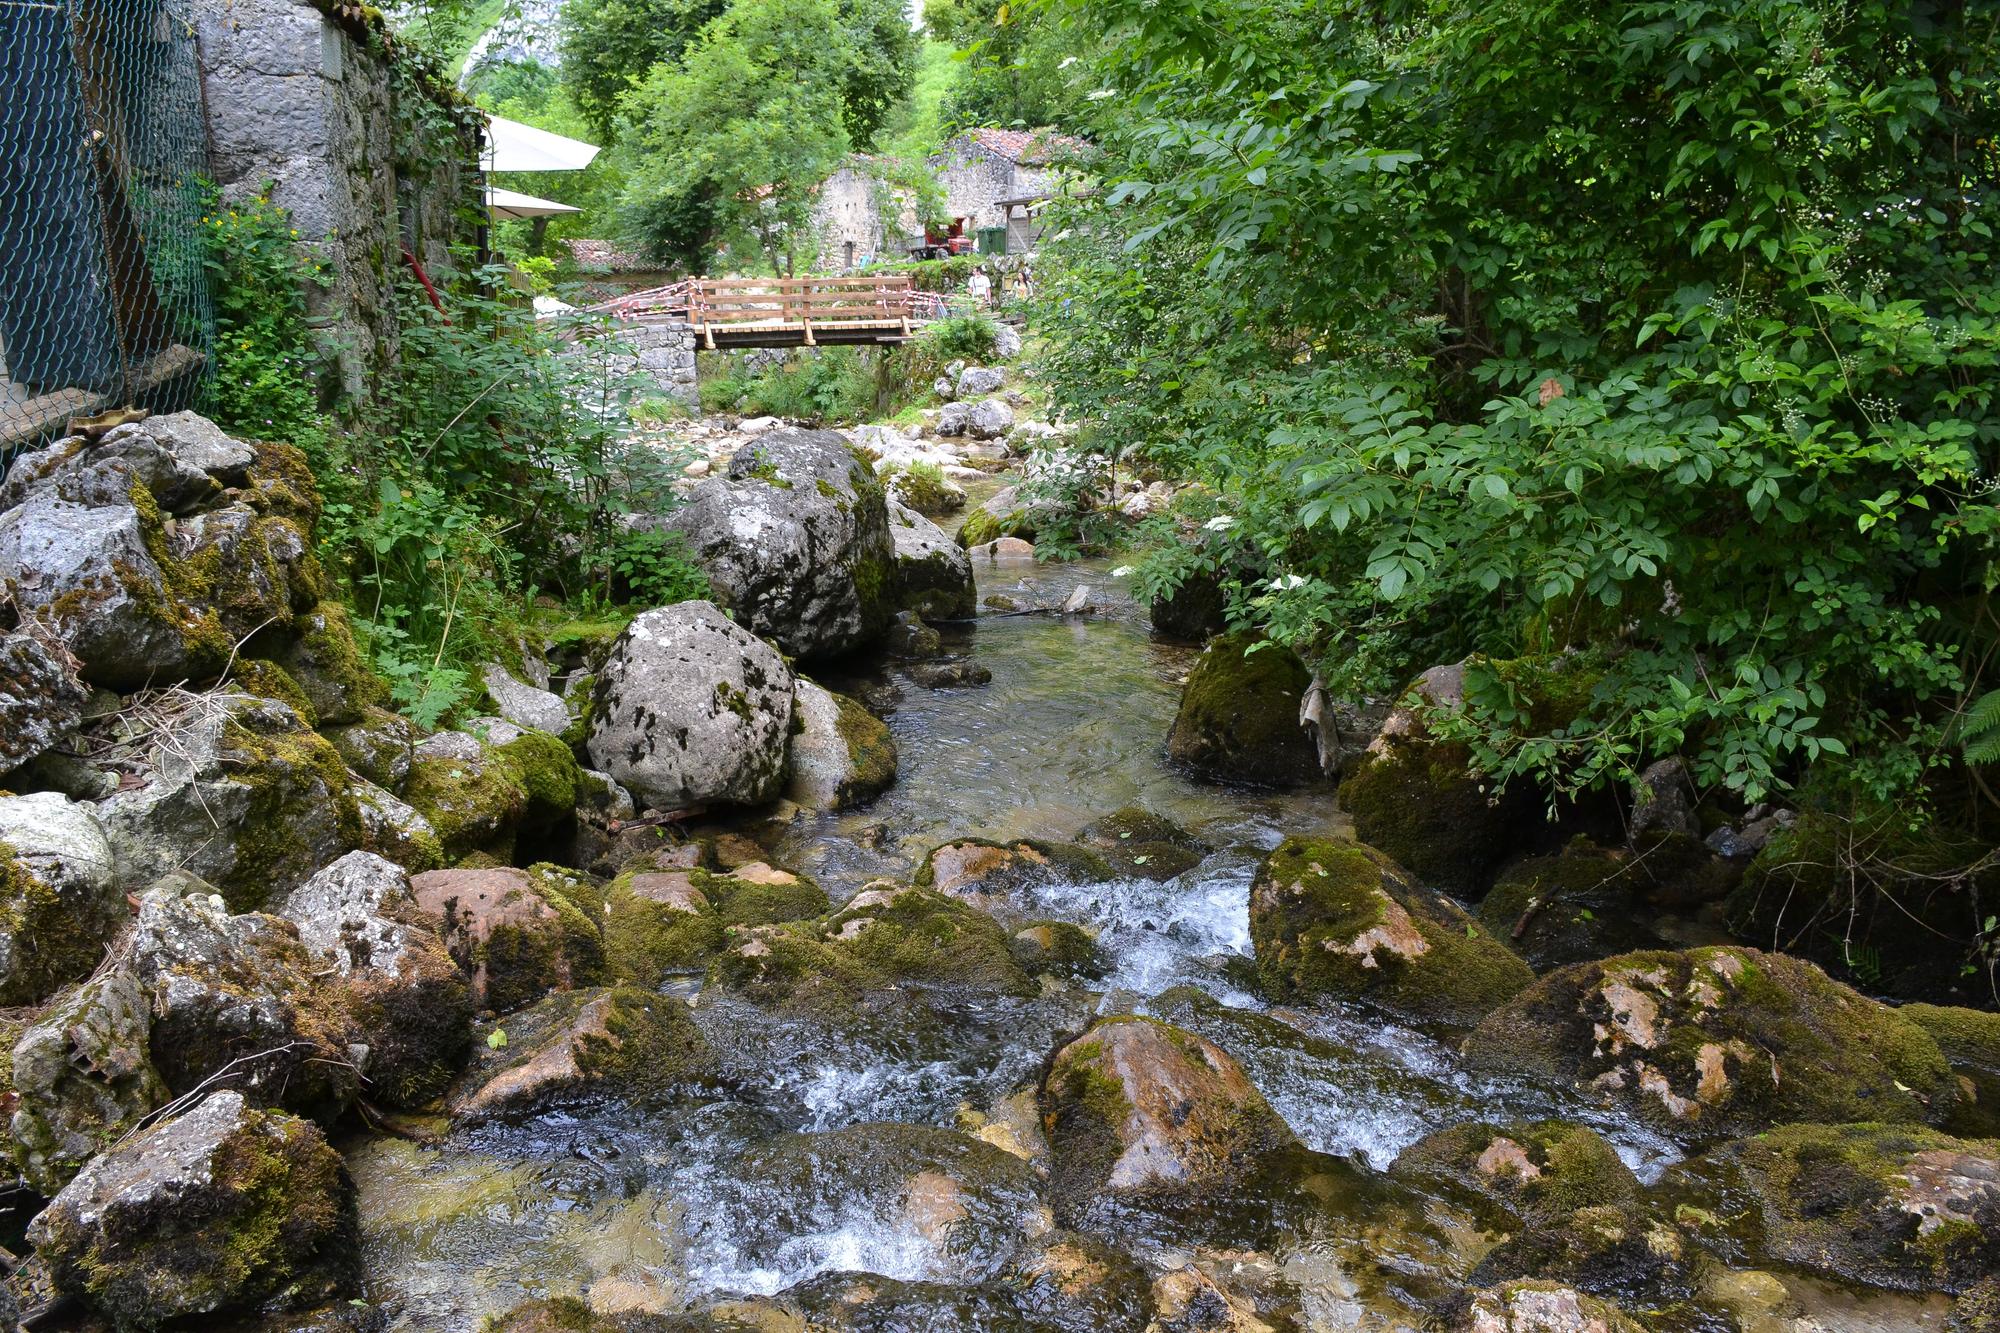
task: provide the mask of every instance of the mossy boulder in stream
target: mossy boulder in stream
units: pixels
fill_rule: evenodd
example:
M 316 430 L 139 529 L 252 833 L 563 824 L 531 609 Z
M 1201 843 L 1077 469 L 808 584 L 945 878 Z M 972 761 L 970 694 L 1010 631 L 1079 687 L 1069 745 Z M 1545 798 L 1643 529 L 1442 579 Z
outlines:
M 1390 1174 L 1409 1183 L 1440 1185 L 1451 1191 L 1466 1191 L 1520 1219 L 1551 1220 L 1580 1208 L 1626 1203 L 1637 1197 L 1641 1188 L 1636 1176 L 1602 1137 L 1586 1127 L 1560 1120 L 1500 1124 L 1468 1123 L 1433 1132 L 1405 1149 L 1393 1163 Z
M 867 804 L 894 783 L 897 771 L 897 748 L 887 726 L 852 698 L 828 691 L 810 680 L 797 680 L 795 717 L 799 728 L 791 739 L 788 797 L 801 805 L 820 810 L 841 810 Z
M 52 792 L 0 797 L 0 1008 L 40 1003 L 64 984 L 89 976 L 129 913 L 115 874 L 111 849 L 89 807 Z
M 1599 847 L 1580 837 L 1555 855 L 1531 857 L 1509 864 L 1477 907 L 1479 924 L 1490 936 L 1507 941 L 1538 971 L 1642 949 L 1668 947 L 1652 925 L 1667 906 L 1713 901 L 1729 890 L 1730 869 L 1692 838 L 1672 833 L 1641 852 Z
M 438 839 L 446 859 L 455 863 L 478 852 L 509 862 L 526 846 L 537 846 L 559 828 L 573 821 L 583 778 L 574 756 L 562 741 L 545 733 L 527 731 L 506 743 L 490 747 L 465 732 L 445 732 L 416 746 L 402 798 L 425 817 Z
M 475 1064 L 449 1098 L 449 1111 L 461 1121 L 525 1117 L 555 1109 L 611 1100 L 640 1105 L 659 1105 L 676 1093 L 709 1083 L 718 1071 L 715 1058 L 681 999 L 629 986 L 581 990 L 551 996 L 493 1026 Z
M 470 987 L 439 939 L 436 920 L 420 910 L 403 869 L 376 854 L 355 851 L 286 896 L 277 911 L 297 927 L 303 944 L 333 971 L 323 984 L 335 989 L 343 1003 L 353 1040 L 366 1048 L 365 1076 L 368 1099 L 388 1107 L 420 1107 L 441 1094 L 464 1062 L 470 1044 L 472 1009 Z
M 966 987 L 979 991 L 1032 996 L 1038 989 L 1015 959 L 1007 932 L 991 917 L 948 896 L 922 888 L 871 885 L 822 922 L 819 929 L 821 939 L 882 976 L 897 982 Z
M 1540 735 L 1569 723 L 1587 704 L 1601 669 L 1580 655 L 1498 661 L 1480 660 L 1428 669 L 1411 685 L 1339 789 L 1340 805 L 1354 817 L 1357 836 L 1387 853 L 1427 883 L 1469 896 L 1485 891 L 1500 864 L 1548 839 L 1550 831 L 1537 796 L 1520 783 L 1502 790 L 1473 769 L 1470 750 L 1462 743 L 1436 739 L 1426 722 L 1428 713 L 1455 711 L 1464 705 L 1468 670 L 1494 676 L 1525 705 L 1524 731 Z
M 1055 1055 L 1042 1087 L 1042 1111 L 1054 1159 L 1050 1184 L 1060 1217 L 1076 1218 L 1087 1214 L 1098 1201 L 1115 1196 L 1156 1196 L 1192 1200 L 1232 1187 L 1251 1177 L 1266 1155 L 1293 1142 L 1290 1130 L 1229 1054 L 1200 1036 L 1148 1018 L 1125 1016 L 1102 1020 Z
M 929 853 L 913 879 L 915 884 L 988 909 L 1008 904 L 1019 889 L 1031 884 L 1061 880 L 1079 884 L 1102 883 L 1115 877 L 1114 869 L 1102 853 L 1076 844 L 1024 839 L 1006 843 L 967 837 L 938 846 Z
M 1262 863 L 1250 892 L 1250 922 L 1259 978 L 1272 997 L 1292 1001 L 1322 998 L 1363 1002 L 1404 1018 L 1460 1026 L 1472 1025 L 1535 980 L 1527 964 L 1480 928 L 1453 901 L 1418 884 L 1405 870 L 1376 850 L 1360 843 L 1294 838 L 1280 845 Z
M 1312 678 L 1294 651 L 1251 634 L 1233 634 L 1213 640 L 1190 672 L 1167 742 L 1167 755 L 1176 764 L 1202 779 L 1253 786 L 1283 788 L 1321 776 L 1317 743 L 1301 723 L 1301 710 Z
M 350 1049 L 353 1036 L 342 995 L 318 982 L 325 964 L 303 945 L 297 926 L 281 917 L 252 912 L 232 916 L 211 887 L 185 874 L 159 881 L 142 899 L 129 953 L 130 965 L 152 1007 L 150 1046 L 153 1066 L 177 1096 L 193 1092 L 227 1069 L 227 1085 L 245 1094 L 255 1105 L 279 1106 L 331 1122 L 351 1102 L 358 1089 L 359 1071 Z
M 433 871 L 411 877 L 411 888 L 420 909 L 435 922 L 452 960 L 469 976 L 475 1006 L 503 1013 L 530 1003 L 551 990 L 595 983 L 604 968 L 601 929 L 570 892 L 568 880 L 509 867 Z
M 1486 1018 L 1466 1041 L 1466 1056 L 1477 1068 L 1557 1078 L 1627 1110 L 1686 1143 L 1711 1143 L 1796 1121 L 1942 1122 L 1952 1115 L 1960 1089 L 1935 1041 L 1914 1022 L 1834 981 L 1807 961 L 1740 947 L 1632 953 L 1553 971 Z
M 1125 807 L 1091 822 L 1078 832 L 1076 842 L 1100 853 L 1123 876 L 1165 882 L 1197 866 L 1213 848 L 1171 820 L 1141 808 Z
M 1958 1293 L 2000 1275 L 2000 1139 L 1965 1140 L 1905 1124 L 1800 1125 L 1785 1126 L 1727 1145 L 1674 1169 L 1666 1187 L 1706 1205 L 1699 1214 L 1728 1224 L 1766 1260 L 1807 1269 L 1833 1279 L 1899 1289 Z
M 1646 1327 L 1611 1302 L 1594 1297 L 1559 1282 L 1540 1279 L 1523 1279 L 1499 1284 L 1474 1294 L 1462 1314 L 1450 1324 L 1452 1333 L 1647 1333 Z
M 286 1115 L 255 1110 L 235 1091 L 213 1092 L 191 1110 L 149 1128 L 97 1158 L 63 1189 L 31 1226 L 30 1238 L 60 1292 L 80 1300 L 120 1329 L 140 1329 L 227 1312 L 305 1308 L 346 1292 L 356 1279 L 358 1249 L 352 1187 L 337 1155 L 312 1123 Z
M 634 869 L 622 874 L 604 889 L 603 930 L 607 976 L 654 988 L 672 973 L 704 971 L 724 945 L 730 927 L 750 927 L 817 918 L 830 908 L 826 894 L 808 877 L 753 861 L 724 874 L 699 868 Z

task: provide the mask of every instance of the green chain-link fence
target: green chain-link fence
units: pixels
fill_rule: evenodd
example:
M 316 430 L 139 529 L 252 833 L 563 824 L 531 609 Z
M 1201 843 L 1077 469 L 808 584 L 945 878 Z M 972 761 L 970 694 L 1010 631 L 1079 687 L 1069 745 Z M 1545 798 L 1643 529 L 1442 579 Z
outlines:
M 207 368 L 213 328 L 200 237 L 206 155 L 198 56 L 186 0 L 0 0 L 0 463 L 13 451 L 66 429 L 71 420 L 126 406 L 174 411 L 196 400 Z

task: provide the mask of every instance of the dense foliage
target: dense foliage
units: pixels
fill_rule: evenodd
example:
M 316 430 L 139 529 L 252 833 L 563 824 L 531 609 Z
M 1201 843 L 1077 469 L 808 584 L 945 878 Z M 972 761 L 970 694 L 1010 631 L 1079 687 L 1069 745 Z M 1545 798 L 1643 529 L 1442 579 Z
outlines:
M 726 0 L 567 0 L 562 9 L 562 76 L 575 104 L 600 140 L 607 140 L 617 133 L 618 102 L 657 65 L 677 61 L 703 27 L 726 9 Z
M 1116 38 L 1096 74 L 1115 95 L 1099 127 L 1111 152 L 1105 192 L 1072 219 L 1051 301 L 1051 373 L 1060 398 L 1110 436 L 1212 480 L 1261 579 L 1241 590 L 1237 613 L 1308 649 L 1330 678 L 1383 689 L 1436 660 L 1582 649 L 1602 655 L 1605 674 L 1583 719 L 1539 736 L 1496 676 L 1475 673 L 1469 712 L 1483 763 L 1567 787 L 1623 775 L 1650 757 L 1686 749 L 1701 781 L 1752 798 L 1799 780 L 1814 757 L 1847 755 L 1819 772 L 1879 800 L 1916 801 L 1993 646 L 1991 468 L 2000 287 L 1991 264 L 1998 11 L 1944 4 L 1683 0 L 1579 6 L 1519 0 L 1481 6 L 1065 0 L 1057 10 Z
M 733 262 L 759 261 L 784 274 L 812 260 L 817 243 L 810 212 L 820 183 L 843 164 L 852 145 L 868 142 L 910 83 L 916 44 L 896 0 L 734 0 L 677 59 L 658 63 L 621 101 L 629 183 L 624 203 L 625 228 L 649 248 L 694 272 L 706 272 L 719 249 Z

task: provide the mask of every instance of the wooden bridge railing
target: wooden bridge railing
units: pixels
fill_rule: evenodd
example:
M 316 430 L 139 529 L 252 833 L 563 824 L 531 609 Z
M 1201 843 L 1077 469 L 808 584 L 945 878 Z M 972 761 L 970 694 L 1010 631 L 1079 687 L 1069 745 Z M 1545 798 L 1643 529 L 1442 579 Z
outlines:
M 716 349 L 718 334 L 735 346 L 754 345 L 761 335 L 815 346 L 821 334 L 851 337 L 870 333 L 884 340 L 909 338 L 912 325 L 934 315 L 932 294 L 915 291 L 908 275 L 859 275 L 841 277 L 696 279 L 607 301 L 594 309 L 627 317 L 663 316 L 685 318 L 708 349 Z

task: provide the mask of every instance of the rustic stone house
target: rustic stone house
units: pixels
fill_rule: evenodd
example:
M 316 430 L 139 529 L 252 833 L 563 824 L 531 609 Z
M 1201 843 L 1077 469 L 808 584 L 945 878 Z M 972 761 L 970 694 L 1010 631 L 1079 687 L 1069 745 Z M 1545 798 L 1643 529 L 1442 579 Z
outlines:
M 1071 167 L 1089 149 L 1086 141 L 1052 132 L 982 128 L 970 130 L 950 140 L 941 151 L 926 160 L 945 192 L 945 212 L 967 236 L 1005 229 L 1005 253 L 1019 253 L 1032 248 L 1039 235 L 1038 206 L 1063 189 Z

